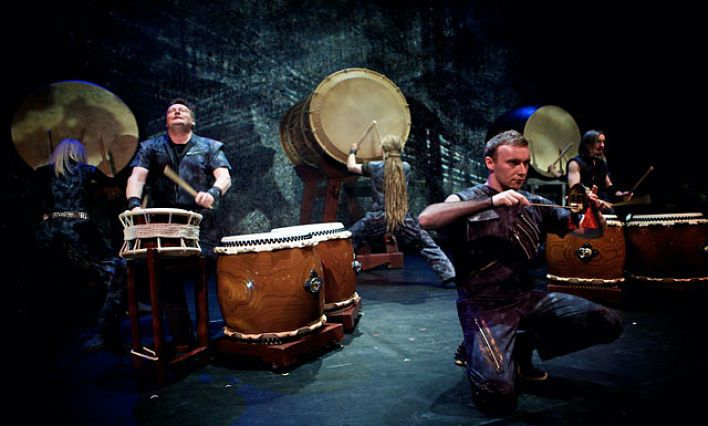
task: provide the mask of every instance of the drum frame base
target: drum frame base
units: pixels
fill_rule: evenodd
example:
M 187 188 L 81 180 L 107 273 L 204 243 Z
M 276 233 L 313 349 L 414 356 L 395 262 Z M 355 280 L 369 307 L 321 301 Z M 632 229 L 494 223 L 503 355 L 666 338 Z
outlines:
M 326 313 L 328 323 L 333 323 L 342 324 L 345 333 L 352 333 L 356 326 L 360 317 L 361 298 L 357 298 L 354 303 L 339 311 Z
M 155 368 L 155 376 L 159 386 L 165 386 L 167 377 L 167 367 L 191 360 L 196 357 L 199 362 L 208 362 L 210 358 L 208 351 L 209 342 L 208 329 L 208 304 L 207 300 L 208 276 L 205 257 L 178 258 L 168 257 L 161 259 L 158 249 L 148 249 L 145 261 L 147 270 L 151 307 L 151 329 L 153 340 L 153 348 L 143 346 L 140 331 L 137 291 L 135 281 L 135 266 L 139 259 L 129 260 L 127 264 L 128 308 L 131 329 L 133 364 L 136 369 L 141 369 L 143 360 L 151 361 Z M 164 324 L 160 286 L 165 285 L 174 285 L 170 283 L 163 283 L 160 278 L 161 267 L 171 261 L 179 261 L 181 266 L 189 259 L 196 262 L 195 272 L 199 272 L 194 283 L 194 290 L 197 324 L 197 342 L 195 346 L 183 351 L 173 345 L 167 345 L 165 341 Z
M 342 324 L 325 323 L 318 331 L 301 337 L 295 340 L 280 344 L 272 344 L 274 345 L 248 343 L 224 336 L 213 342 L 214 350 L 219 353 L 241 356 L 254 357 L 263 362 L 269 364 L 273 370 L 277 371 L 285 369 L 328 347 L 339 343 L 345 337 Z
M 382 253 L 370 253 L 368 248 L 360 249 L 361 251 L 356 254 L 356 259 L 361 265 L 361 270 L 364 271 L 385 265 L 389 269 L 402 269 L 404 265 L 404 255 L 399 250 L 395 236 L 390 233 L 386 233 L 383 238 L 385 244 L 386 252 Z

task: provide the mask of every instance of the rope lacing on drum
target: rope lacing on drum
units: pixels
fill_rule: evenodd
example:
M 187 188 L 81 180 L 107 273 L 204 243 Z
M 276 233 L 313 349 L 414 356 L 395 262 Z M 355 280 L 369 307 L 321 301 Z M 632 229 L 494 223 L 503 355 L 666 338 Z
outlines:
M 222 244 L 226 247 L 242 247 L 258 245 L 267 245 L 287 243 L 302 241 L 312 239 L 312 234 L 310 233 L 300 235 L 266 238 L 262 238 L 251 240 L 247 240 L 225 241 L 222 240 Z

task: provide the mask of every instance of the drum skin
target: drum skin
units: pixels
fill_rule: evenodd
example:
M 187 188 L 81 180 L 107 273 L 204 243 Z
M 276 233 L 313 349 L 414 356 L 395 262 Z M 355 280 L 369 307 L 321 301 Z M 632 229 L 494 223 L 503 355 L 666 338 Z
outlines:
M 608 220 L 608 225 L 603 236 L 595 239 L 589 239 L 569 234 L 562 238 L 554 234 L 548 234 L 546 241 L 546 256 L 548 267 L 549 278 L 557 277 L 564 281 L 573 283 L 595 281 L 620 282 L 624 280 L 624 269 L 626 257 L 626 247 L 622 223 Z
M 313 293 L 304 287 L 313 269 L 319 278 L 323 276 L 321 261 L 313 246 L 308 247 L 244 253 L 218 256 L 217 263 L 218 300 L 226 326 L 232 331 L 247 334 L 270 333 L 281 333 L 299 329 L 318 321 L 322 317 L 324 304 L 324 291 Z
M 708 242 L 708 224 L 705 219 L 692 220 L 686 219 L 670 220 L 668 215 L 643 215 L 627 222 L 626 235 L 628 250 L 627 270 L 633 278 L 665 279 L 669 281 L 673 280 L 708 279 L 708 266 L 706 246 Z

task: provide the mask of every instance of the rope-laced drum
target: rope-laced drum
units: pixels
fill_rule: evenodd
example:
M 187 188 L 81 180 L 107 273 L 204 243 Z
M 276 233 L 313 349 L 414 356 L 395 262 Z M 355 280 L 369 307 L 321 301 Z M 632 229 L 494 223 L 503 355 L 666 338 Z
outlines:
M 219 305 L 226 325 L 223 330 L 226 335 L 246 342 L 272 344 L 294 339 L 317 330 L 327 321 L 323 311 L 325 291 L 321 291 L 323 272 L 320 258 L 315 249 L 317 242 L 309 232 L 283 232 L 279 233 L 264 233 L 225 237 L 221 241 L 221 245 L 213 250 L 217 255 L 217 284 Z
M 342 164 L 346 164 L 350 146 L 361 138 L 361 147 L 357 155 L 362 161 L 371 161 L 379 158 L 376 149 L 380 142 L 379 137 L 388 134 L 398 135 L 405 143 L 409 134 L 411 122 L 409 107 L 401 90 L 390 80 L 382 74 L 363 68 L 348 68 L 334 73 L 325 78 L 311 94 L 290 109 L 283 117 L 280 124 L 281 143 L 286 154 L 295 165 L 308 165 L 314 167 L 319 167 L 321 159 L 329 157 Z M 376 121 L 375 128 L 370 127 Z
M 172 256 L 190 256 L 202 254 L 199 244 L 199 227 L 203 215 L 187 210 L 171 208 L 149 208 L 123 212 L 118 217 L 124 228 L 124 242 L 120 251 L 120 256 L 127 259 L 145 257 L 149 249 L 156 249 L 161 255 Z
M 356 275 L 354 271 L 354 254 L 351 239 L 351 232 L 347 230 L 341 222 L 330 222 L 328 223 L 312 224 L 272 229 L 272 233 L 288 232 L 292 233 L 305 232 L 311 233 L 313 237 L 318 243 L 315 248 L 322 261 L 324 277 L 325 302 L 324 313 L 333 313 L 343 310 L 362 299 L 356 292 Z
M 636 215 L 627 219 L 625 231 L 628 247 L 627 270 L 631 278 L 642 281 L 662 283 L 701 282 L 708 281 L 708 220 L 700 213 L 675 213 L 669 214 Z
M 624 281 L 624 270 L 626 255 L 626 246 L 623 231 L 623 224 L 613 215 L 605 215 L 607 226 L 602 237 L 594 239 L 589 239 L 570 234 L 566 235 L 562 238 L 554 234 L 548 233 L 546 243 L 546 256 L 548 267 L 547 279 L 574 287 L 602 287 L 615 286 Z

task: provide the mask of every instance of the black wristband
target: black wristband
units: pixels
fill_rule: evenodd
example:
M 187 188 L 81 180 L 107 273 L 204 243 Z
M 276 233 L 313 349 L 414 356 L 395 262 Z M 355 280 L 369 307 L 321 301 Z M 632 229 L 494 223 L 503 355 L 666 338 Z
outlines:
M 210 194 L 215 199 L 213 200 L 218 201 L 221 197 L 221 191 L 219 187 L 213 186 L 207 191 L 206 192 Z
M 489 198 L 490 202 L 490 208 L 494 208 L 493 200 L 493 196 Z
M 128 210 L 131 210 L 137 207 L 141 207 L 142 206 L 140 197 L 129 197 L 127 201 L 127 206 Z
M 350 156 L 352 154 L 356 155 L 358 151 L 357 149 L 353 148 L 351 148 L 349 152 Z

